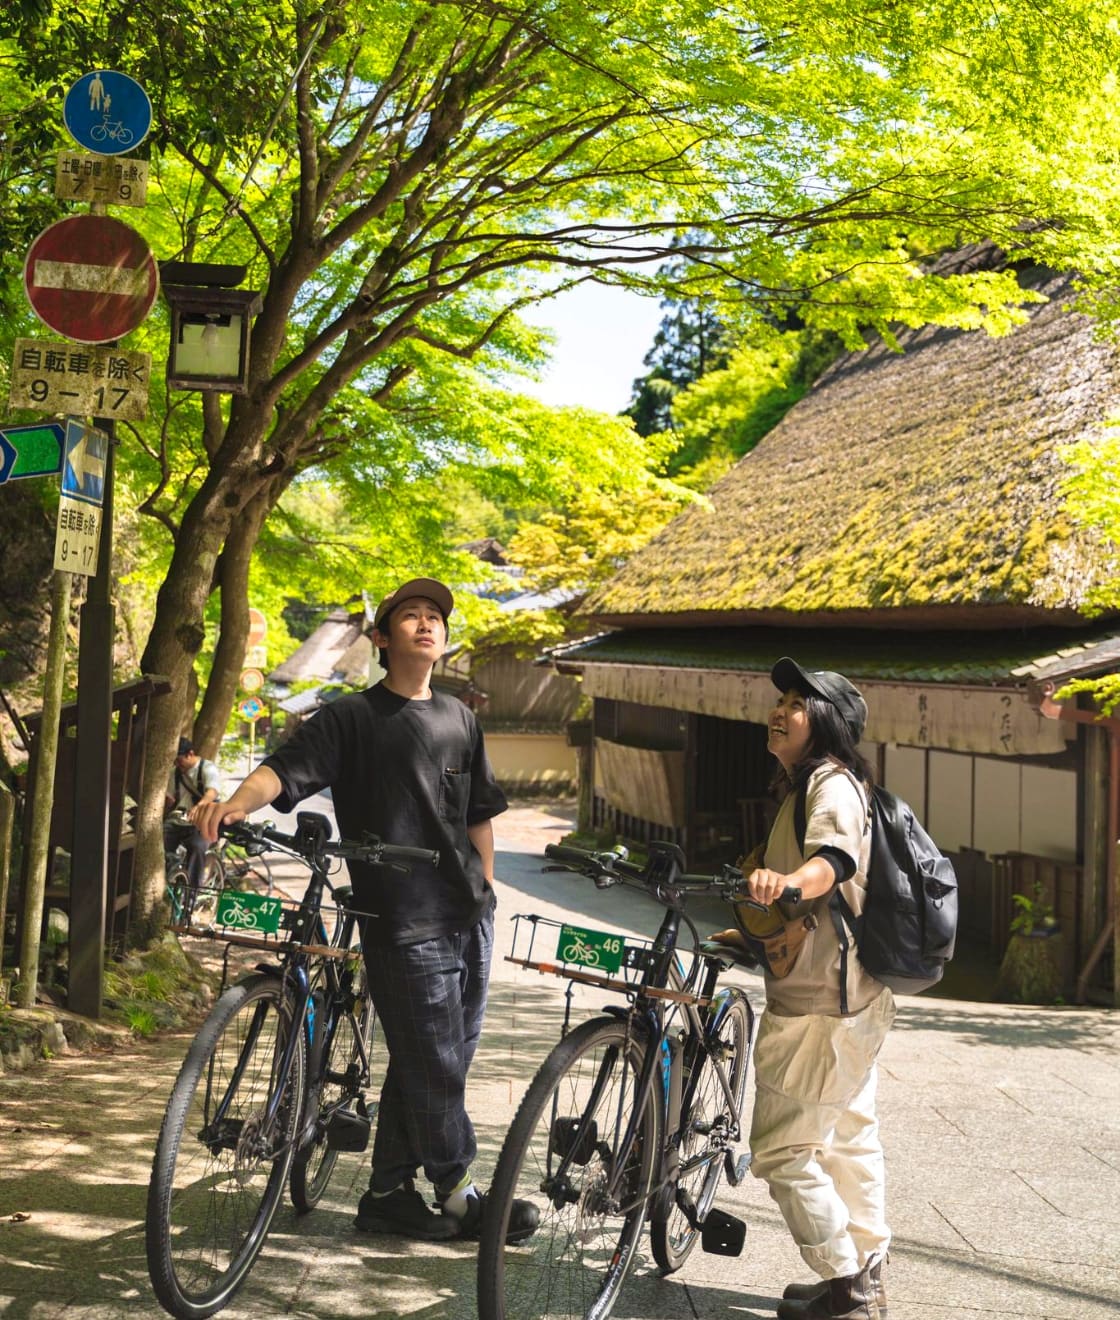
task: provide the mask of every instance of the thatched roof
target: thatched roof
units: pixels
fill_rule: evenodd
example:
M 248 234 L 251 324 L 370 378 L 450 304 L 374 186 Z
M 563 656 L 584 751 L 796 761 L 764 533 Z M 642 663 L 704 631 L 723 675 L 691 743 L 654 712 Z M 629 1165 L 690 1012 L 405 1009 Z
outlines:
M 1070 471 L 1059 452 L 1072 441 L 1097 438 L 1120 404 L 1120 348 L 1095 339 L 1089 318 L 1065 310 L 1070 281 L 1033 268 L 1020 278 L 1050 298 L 1007 338 L 933 328 L 904 335 L 901 356 L 881 345 L 841 358 L 751 453 L 709 492 L 711 508 L 694 507 L 677 519 L 585 603 L 585 611 L 608 626 L 775 625 L 974 627 L 1073 625 L 1086 621 L 1086 592 L 1117 573 L 1095 536 L 1076 526 L 1065 505 L 1061 488 Z
M 312 679 L 341 681 L 356 684 L 368 682 L 372 652 L 372 640 L 367 634 L 367 617 L 364 612 L 351 613 L 344 609 L 337 609 L 330 614 L 297 650 L 268 675 L 269 681 L 276 684 L 285 684 Z

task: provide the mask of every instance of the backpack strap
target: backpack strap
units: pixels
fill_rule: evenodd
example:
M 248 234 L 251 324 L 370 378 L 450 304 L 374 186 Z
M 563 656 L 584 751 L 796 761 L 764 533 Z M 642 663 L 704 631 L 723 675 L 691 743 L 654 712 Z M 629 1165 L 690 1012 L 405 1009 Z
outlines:
M 192 804 L 197 804 L 201 799 L 205 791 L 199 787 L 194 787 L 187 781 L 179 767 L 176 766 L 175 781 L 178 788 L 185 791 L 192 798 Z M 201 772 L 202 762 L 200 759 L 198 780 L 201 781 Z
M 848 1012 L 847 980 L 848 968 L 848 957 L 851 944 L 849 933 L 854 937 L 857 929 L 857 918 L 841 892 L 839 885 L 835 885 L 829 896 L 828 904 L 830 916 L 837 936 L 840 954 L 840 1012 L 845 1016 Z M 794 830 L 798 847 L 804 858 L 804 846 L 807 829 L 806 803 L 807 781 L 796 789 L 794 808 Z M 860 795 L 866 803 L 867 797 L 858 780 L 848 767 L 842 767 L 860 791 Z

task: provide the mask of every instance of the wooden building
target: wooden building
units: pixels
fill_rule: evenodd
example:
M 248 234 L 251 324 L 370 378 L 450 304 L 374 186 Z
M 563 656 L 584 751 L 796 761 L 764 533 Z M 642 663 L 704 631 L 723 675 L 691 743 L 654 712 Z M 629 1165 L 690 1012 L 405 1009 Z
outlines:
M 1120 404 L 1120 351 L 1068 306 L 1070 283 L 1044 270 L 1028 269 L 1019 278 L 1047 298 L 1005 339 L 935 328 L 904 335 L 902 355 L 878 345 L 840 359 L 777 427 L 693 508 L 674 521 L 584 606 L 608 632 L 552 653 L 559 671 L 579 674 L 594 705 L 594 809 L 597 823 L 638 839 L 672 836 L 695 861 L 732 855 L 764 835 L 771 806 L 766 790 L 775 766 L 765 749 L 771 665 L 786 653 L 810 668 L 839 669 L 861 685 L 870 709 L 866 747 L 884 783 L 911 801 L 941 846 L 954 855 L 962 883 L 964 934 L 1003 950 L 1014 892 L 1028 893 L 1039 880 L 1068 932 L 1066 982 L 1083 994 L 1113 983 L 1112 965 L 1103 958 L 1115 918 L 1119 722 L 1096 721 L 1092 711 L 1055 707 L 1051 696 L 1066 680 L 1114 672 L 1120 655 L 1120 575 L 1115 548 L 1078 519 L 1067 493 L 1070 444 L 1102 445 Z M 980 247 L 960 258 L 976 267 L 1001 258 Z

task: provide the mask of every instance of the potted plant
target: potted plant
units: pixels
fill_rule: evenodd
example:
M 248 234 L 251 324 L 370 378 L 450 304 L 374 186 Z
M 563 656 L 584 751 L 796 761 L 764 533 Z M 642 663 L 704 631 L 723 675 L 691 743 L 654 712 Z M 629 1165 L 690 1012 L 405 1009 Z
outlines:
M 1060 1002 L 1063 983 L 1063 943 L 1059 924 L 1040 882 L 1036 882 L 1033 888 L 1033 897 L 1018 893 L 1011 895 L 1016 911 L 1011 921 L 1009 941 L 1001 964 L 999 985 L 1001 997 L 1016 1002 L 1047 1004 Z

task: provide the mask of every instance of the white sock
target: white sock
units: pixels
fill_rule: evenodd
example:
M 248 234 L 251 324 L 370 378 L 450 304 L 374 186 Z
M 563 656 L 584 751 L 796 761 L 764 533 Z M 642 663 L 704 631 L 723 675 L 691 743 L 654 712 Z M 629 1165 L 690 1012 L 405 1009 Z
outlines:
M 469 1200 L 480 1195 L 471 1178 L 469 1173 L 452 1192 L 442 1201 L 441 1206 L 443 1212 L 460 1220 L 466 1214 Z

